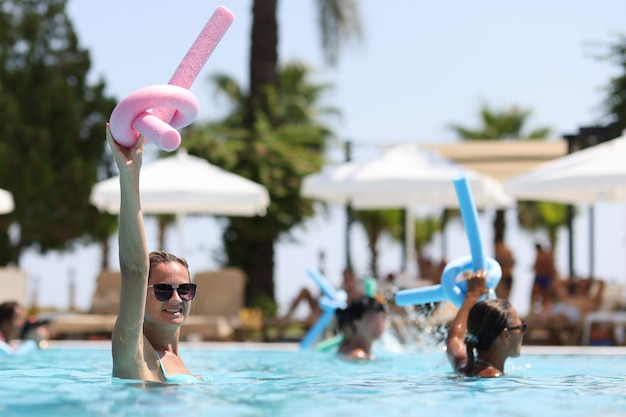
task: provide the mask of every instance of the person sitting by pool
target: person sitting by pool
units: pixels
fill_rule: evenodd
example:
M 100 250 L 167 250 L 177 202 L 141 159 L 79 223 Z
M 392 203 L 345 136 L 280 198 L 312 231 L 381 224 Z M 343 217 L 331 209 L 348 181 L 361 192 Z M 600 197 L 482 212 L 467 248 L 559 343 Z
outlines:
M 343 333 L 344 337 L 338 349 L 338 353 L 349 359 L 374 359 L 371 350 L 373 342 L 381 338 L 386 328 L 386 309 L 383 303 L 374 297 L 366 296 L 362 296 L 354 299 L 346 309 L 337 311 L 337 323 L 339 330 Z
M 304 323 L 307 328 L 313 325 L 317 321 L 323 311 L 319 305 L 319 296 L 313 296 L 309 289 L 305 287 L 301 289 L 297 296 L 292 301 L 288 310 L 285 315 L 277 321 L 284 327 L 290 324 L 294 313 L 301 303 L 305 303 L 309 310 L 309 314 L 304 321 Z
M 364 294 L 363 280 L 357 278 L 355 274 L 351 268 L 345 268 L 342 273 L 342 282 L 341 289 L 346 290 L 347 298 L 347 303 L 350 304 L 354 300 L 360 297 Z
M 598 279 L 583 279 L 571 278 L 567 280 L 555 279 L 552 283 L 550 290 L 550 299 L 544 302 L 536 312 L 531 312 L 526 319 L 531 329 L 538 328 L 548 329 L 553 343 L 561 345 L 575 345 L 579 343 L 582 335 L 584 316 L 600 308 L 604 295 L 605 281 Z
M 488 292 L 486 285 L 486 271 L 480 271 L 471 275 L 467 280 L 467 294 L 455 318 L 451 324 L 446 343 L 448 357 L 456 372 L 469 376 L 488 377 L 500 376 L 504 374 L 504 365 L 507 358 L 520 356 L 523 336 L 526 330 L 526 324 L 520 319 L 516 310 L 506 299 L 487 299 L 483 301 L 478 300 Z M 474 349 L 476 349 L 477 357 L 475 357 Z
M 40 326 L 34 331 L 24 332 L 28 324 L 27 316 L 25 307 L 15 301 L 8 301 L 0 304 L 0 354 L 14 354 L 25 353 L 39 347 L 45 347 L 48 339 L 50 335 L 48 326 Z M 13 341 L 22 339 L 22 344 L 15 344 Z
M 586 314 L 599 309 L 604 295 L 604 288 L 605 284 L 603 280 L 595 279 L 573 279 L 569 280 L 554 280 L 552 288 L 553 288 L 554 300 L 552 305 L 548 305 L 547 309 L 552 319 L 563 321 L 569 324 L 574 324 L 579 323 Z
M 144 138 L 140 137 L 136 144 L 128 149 L 115 142 L 107 124 L 106 136 L 120 172 L 121 202 L 119 216 L 119 254 L 122 285 L 119 311 L 112 334 L 113 377 L 159 382 L 197 382 L 201 380 L 190 373 L 179 354 L 179 342 L 180 328 L 188 316 L 191 300 L 195 297 L 196 285 L 191 283 L 187 262 L 183 259 L 163 251 L 148 253 L 140 202 L 139 179 L 142 161 Z

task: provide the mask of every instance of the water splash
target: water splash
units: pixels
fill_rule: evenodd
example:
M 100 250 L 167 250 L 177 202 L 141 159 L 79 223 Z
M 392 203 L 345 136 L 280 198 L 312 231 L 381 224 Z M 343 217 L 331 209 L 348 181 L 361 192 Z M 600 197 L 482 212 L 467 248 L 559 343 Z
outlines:
M 388 313 L 388 328 L 381 342 L 382 348 L 392 351 L 414 351 L 427 352 L 440 351 L 444 349 L 449 324 L 455 316 L 458 309 L 452 302 L 444 301 L 422 305 L 397 306 L 394 301 L 394 295 L 398 288 L 391 285 L 384 285 L 381 292 L 387 301 Z

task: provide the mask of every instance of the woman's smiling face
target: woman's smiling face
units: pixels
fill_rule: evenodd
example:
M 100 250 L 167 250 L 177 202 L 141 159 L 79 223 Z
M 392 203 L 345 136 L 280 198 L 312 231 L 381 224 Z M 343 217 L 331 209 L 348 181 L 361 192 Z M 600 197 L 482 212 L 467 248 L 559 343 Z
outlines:
M 188 314 L 191 302 L 182 300 L 179 295 L 178 291 L 174 290 L 171 297 L 165 301 L 159 301 L 155 296 L 153 288 L 148 288 L 146 306 L 145 321 L 156 323 L 173 323 L 181 325 L 183 324 Z M 191 282 L 187 270 L 182 264 L 176 262 L 162 262 L 154 265 L 151 269 L 148 285 L 161 284 L 169 284 L 175 286 Z

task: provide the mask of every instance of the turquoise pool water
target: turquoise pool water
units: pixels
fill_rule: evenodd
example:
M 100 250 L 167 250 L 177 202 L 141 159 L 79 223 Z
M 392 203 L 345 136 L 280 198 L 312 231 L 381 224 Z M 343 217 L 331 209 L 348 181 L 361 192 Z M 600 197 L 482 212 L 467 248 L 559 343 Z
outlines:
M 82 345 L 63 345 L 29 355 L 0 358 L 0 417 L 47 416 L 286 416 L 437 416 L 494 415 L 504 413 L 508 416 L 626 416 L 626 350 L 612 348 L 585 350 L 583 354 L 569 354 L 525 348 L 521 357 L 507 361 L 507 377 L 495 379 L 462 378 L 454 375 L 442 351 L 420 352 L 377 352 L 378 360 L 366 363 L 352 363 L 341 360 L 331 353 L 299 352 L 294 346 L 268 351 L 267 346 L 229 345 L 186 345 L 181 348 L 188 367 L 205 378 L 206 384 L 188 385 L 145 384 L 111 379 L 111 350 L 102 344 L 93 349 Z

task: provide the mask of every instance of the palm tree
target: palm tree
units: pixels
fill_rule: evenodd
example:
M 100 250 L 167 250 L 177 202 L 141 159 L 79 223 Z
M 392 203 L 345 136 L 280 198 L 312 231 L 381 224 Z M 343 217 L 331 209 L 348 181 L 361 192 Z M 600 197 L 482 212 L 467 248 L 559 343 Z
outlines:
M 479 114 L 481 125 L 478 129 L 469 129 L 457 124 L 451 124 L 449 127 L 459 135 L 459 137 L 465 140 L 476 140 L 531 139 L 545 139 L 550 133 L 552 129 L 545 127 L 536 129 L 526 134 L 523 131 L 524 125 L 532 112 L 515 106 L 500 111 L 490 109 L 487 104 L 483 104 L 480 109 Z
M 436 233 L 442 230 L 443 226 L 443 218 L 432 215 L 427 215 L 422 217 L 417 217 L 414 224 L 415 232 L 415 245 L 417 261 L 417 266 L 420 278 L 425 279 L 440 279 L 441 271 L 442 262 L 433 262 L 433 259 L 425 256 L 424 252 L 425 246 L 431 243 Z
M 481 123 L 480 127 L 472 129 L 456 124 L 451 124 L 449 127 L 461 138 L 465 140 L 490 140 L 545 139 L 550 133 L 550 129 L 546 127 L 535 129 L 525 134 L 524 129 L 527 120 L 531 114 L 531 110 L 525 110 L 515 106 L 502 110 L 496 110 L 490 109 L 488 105 L 484 104 L 480 108 L 479 115 Z M 504 235 L 506 226 L 504 209 L 497 209 L 494 221 L 494 239 L 495 243 L 504 242 Z M 536 224 L 541 224 L 541 219 L 538 218 L 532 221 Z M 536 209 L 533 213 L 537 214 L 542 213 Z
M 195 125 L 186 135 L 186 143 L 189 153 L 202 157 L 223 168 L 239 174 L 265 185 L 270 193 L 271 203 L 264 218 L 230 217 L 227 221 L 222 238 L 225 254 L 223 264 L 240 267 L 247 273 L 246 302 L 251 306 L 266 306 L 274 304 L 273 268 L 274 242 L 280 238 L 290 238 L 289 230 L 314 214 L 312 202 L 300 196 L 300 186 L 302 178 L 321 169 L 326 142 L 332 137 L 331 131 L 319 121 L 323 115 L 336 115 L 337 110 L 319 104 L 324 93 L 331 87 L 327 84 L 317 84 L 309 81 L 311 70 L 301 63 L 288 63 L 279 73 L 281 90 L 266 86 L 267 112 L 258 112 L 253 128 L 246 128 L 243 122 L 246 112 L 247 95 L 234 79 L 221 73 L 212 77 L 218 93 L 228 99 L 231 111 L 223 120 L 203 125 Z
M 378 240 L 384 233 L 388 233 L 392 239 L 399 242 L 403 241 L 403 227 L 404 223 L 403 216 L 403 210 L 399 209 L 390 209 L 388 210 L 358 210 L 352 212 L 354 220 L 362 226 L 365 231 L 368 241 L 368 246 L 370 250 L 370 262 L 369 271 L 372 277 L 379 277 L 378 262 Z M 422 271 L 420 262 L 425 259 L 424 252 L 425 246 L 430 243 L 437 232 L 441 230 L 441 220 L 435 216 L 429 215 L 430 216 L 416 217 L 414 220 L 414 245 L 417 257 L 417 268 Z
M 551 251 L 556 247 L 558 229 L 567 224 L 567 205 L 545 202 L 540 202 L 520 201 L 517 206 L 518 214 L 518 221 L 521 226 L 529 230 L 546 230 L 548 235 Z
M 274 245 L 276 240 L 313 213 L 311 202 L 301 198 L 299 192 L 302 177 L 321 168 L 326 141 L 331 135 L 330 131 L 318 123 L 319 112 L 326 110 L 316 107 L 318 98 L 327 86 L 316 86 L 310 89 L 298 80 L 297 70 L 294 79 L 278 68 L 278 43 L 277 0 L 253 0 L 249 70 L 249 91 L 244 90 L 226 76 L 216 80 L 220 92 L 229 96 L 234 106 L 231 115 L 220 124 L 203 128 L 204 135 L 199 134 L 195 152 L 200 155 L 210 155 L 213 162 L 223 161 L 222 167 L 265 185 L 270 191 L 272 201 L 265 218 L 230 218 L 223 239 L 228 264 L 241 267 L 248 276 L 246 287 L 246 301 L 248 305 L 274 303 Z M 360 22 L 357 5 L 354 0 L 317 0 L 324 55 L 328 64 L 336 63 L 339 51 L 346 42 L 360 37 Z M 222 145 L 213 148 L 207 144 Z
M 420 217 L 416 217 L 414 222 L 415 232 L 414 239 L 415 237 L 415 246 L 418 258 L 424 258 L 423 254 L 425 246 L 431 243 L 436 233 L 442 230 L 442 221 L 438 216 L 431 215 Z
M 268 111 L 268 106 L 266 89 L 267 85 L 280 89 L 278 71 L 278 27 L 277 16 L 278 0 L 253 0 L 252 34 L 251 41 L 249 82 L 250 88 L 246 110 L 245 123 L 249 127 L 254 124 L 255 115 L 257 111 Z M 341 47 L 347 42 L 361 37 L 361 24 L 356 0 L 316 0 L 321 32 L 323 52 L 327 63 L 331 65 L 336 64 Z
M 365 231 L 367 237 L 370 254 L 370 258 L 369 273 L 374 277 L 379 277 L 378 262 L 378 240 L 386 231 L 393 237 L 399 240 L 402 220 L 402 210 L 396 209 L 392 210 L 356 210 L 352 212 L 353 220 L 360 224 Z
M 267 185 L 268 176 L 278 168 L 266 168 L 261 159 L 270 157 L 262 152 L 269 146 L 266 139 L 272 136 L 278 139 L 274 142 L 276 150 L 284 138 L 283 146 L 288 146 L 297 132 L 283 129 L 281 133 L 273 131 L 284 122 L 275 111 L 276 98 L 284 97 L 278 65 L 278 43 L 277 0 L 253 0 L 249 77 L 249 90 L 246 97 L 241 128 L 249 133 L 243 136 L 242 146 L 235 155 L 238 161 L 235 172 L 250 179 Z M 309 173 L 306 168 L 321 162 L 324 146 L 308 146 L 300 143 L 301 149 L 305 149 L 313 163 L 307 163 L 303 158 L 304 169 L 293 166 L 292 176 L 282 181 L 290 183 L 287 189 L 298 192 L 284 193 L 279 187 L 273 191 L 272 205 L 264 219 L 231 219 L 228 232 L 230 239 L 237 238 L 226 247 L 230 263 L 243 268 L 248 277 L 246 292 L 247 303 L 252 303 L 255 298 L 262 297 L 274 299 L 273 266 L 274 245 L 280 234 L 297 224 L 301 219 L 282 215 L 294 206 L 306 205 L 299 196 L 299 185 L 303 174 Z M 348 41 L 361 36 L 360 22 L 356 0 L 317 0 L 324 55 L 329 64 L 335 64 L 341 47 Z M 267 233 L 257 233 L 263 229 Z M 293 161 L 285 161 L 288 165 Z
M 617 35 L 618 39 L 610 46 L 607 55 L 603 58 L 610 61 L 618 67 L 618 73 L 610 81 L 606 89 L 606 97 L 603 102 L 606 113 L 607 119 L 611 121 L 609 125 L 612 137 L 616 137 L 623 134 L 626 129 L 626 34 Z

